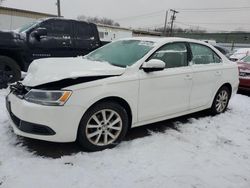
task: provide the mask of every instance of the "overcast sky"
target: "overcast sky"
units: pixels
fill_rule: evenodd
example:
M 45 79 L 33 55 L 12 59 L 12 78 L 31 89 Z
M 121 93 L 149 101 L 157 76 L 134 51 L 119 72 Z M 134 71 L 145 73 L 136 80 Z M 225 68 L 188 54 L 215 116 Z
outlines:
M 166 9 L 176 9 L 181 13 L 177 13 L 176 26 L 186 27 L 195 26 L 206 29 L 210 31 L 228 31 L 241 30 L 250 31 L 250 0 L 170 0 L 112 0 L 61 0 L 63 16 L 67 18 L 76 18 L 80 15 L 104 17 L 112 18 L 113 19 L 121 24 L 121 26 L 136 28 L 140 27 L 145 28 L 152 28 L 164 25 L 164 20 Z M 49 13 L 53 14 L 57 14 L 56 4 L 56 0 L 6 0 L 3 4 L 3 6 L 29 10 Z M 242 7 L 244 8 L 233 9 L 233 10 L 227 8 Z M 201 9 L 203 10 L 184 10 L 187 9 Z M 216 8 L 212 10 L 208 8 Z

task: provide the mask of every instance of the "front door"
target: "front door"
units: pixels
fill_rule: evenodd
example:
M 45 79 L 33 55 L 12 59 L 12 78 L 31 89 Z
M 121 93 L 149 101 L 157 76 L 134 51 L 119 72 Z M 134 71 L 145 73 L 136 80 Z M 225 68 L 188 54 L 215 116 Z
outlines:
M 160 59 L 166 63 L 166 67 L 164 70 L 160 71 L 151 72 L 147 73 L 142 70 L 140 70 L 139 108 L 138 115 L 139 121 L 148 121 L 157 118 L 159 118 L 187 110 L 189 107 L 189 100 L 192 84 L 192 70 L 188 63 L 188 53 L 186 43 L 175 43 L 167 44 L 159 49 L 152 55 L 150 59 Z
M 49 57 L 68 57 L 72 56 L 72 36 L 71 32 L 72 30 L 72 26 L 71 22 L 63 20 L 55 19 L 51 19 L 41 23 L 38 27 L 47 29 L 47 36 L 43 36 L 40 40 L 38 40 L 34 37 L 31 35 L 29 35 L 29 45 L 31 53 L 32 53 L 33 59 Z

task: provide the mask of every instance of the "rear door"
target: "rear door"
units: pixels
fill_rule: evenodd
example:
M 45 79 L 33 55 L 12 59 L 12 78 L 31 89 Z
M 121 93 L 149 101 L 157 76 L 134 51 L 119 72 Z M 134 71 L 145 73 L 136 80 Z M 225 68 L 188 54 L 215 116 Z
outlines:
M 99 36 L 95 25 L 90 23 L 82 22 L 79 21 L 74 23 L 74 39 L 73 39 L 75 51 L 77 52 L 77 55 L 84 55 L 92 51 L 98 47 L 100 46 Z
M 192 67 L 191 65 L 193 72 L 193 83 L 192 90 L 190 98 L 190 105 L 191 109 L 201 107 L 207 105 L 211 100 L 212 99 L 216 89 L 218 89 L 220 82 L 222 78 L 223 70 L 222 72 L 223 66 L 222 61 L 218 55 L 210 48 L 207 46 L 200 44 L 194 43 L 190 43 L 190 47 L 192 52 L 192 63 L 191 61 Z

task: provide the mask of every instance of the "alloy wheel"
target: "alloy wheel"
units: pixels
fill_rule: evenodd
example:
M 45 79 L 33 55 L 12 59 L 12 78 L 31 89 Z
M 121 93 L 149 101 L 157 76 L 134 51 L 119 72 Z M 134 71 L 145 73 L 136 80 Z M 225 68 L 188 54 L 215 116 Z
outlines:
M 227 106 L 227 105 L 229 98 L 228 92 L 225 90 L 221 90 L 221 91 L 217 96 L 215 106 L 218 113 L 220 113 L 224 111 Z
M 103 109 L 92 115 L 87 123 L 85 131 L 86 131 L 86 136 L 89 141 L 90 142 L 95 145 L 100 146 L 106 146 L 110 144 L 114 143 L 119 136 L 122 130 L 122 120 L 119 114 L 113 110 L 109 109 Z

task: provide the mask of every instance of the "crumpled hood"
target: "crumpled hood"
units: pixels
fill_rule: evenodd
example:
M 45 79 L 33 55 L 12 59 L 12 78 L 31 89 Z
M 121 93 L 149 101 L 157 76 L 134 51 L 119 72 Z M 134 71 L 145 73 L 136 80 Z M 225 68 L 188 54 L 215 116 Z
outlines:
M 126 69 L 124 68 L 113 66 L 106 62 L 97 62 L 88 60 L 81 57 L 75 58 L 50 58 L 35 60 L 30 66 L 28 70 L 27 75 L 22 82 L 23 85 L 31 87 L 38 86 L 44 84 L 62 80 L 64 79 L 73 78 L 71 79 L 82 77 L 103 76 L 116 75 L 120 75 L 124 73 Z

